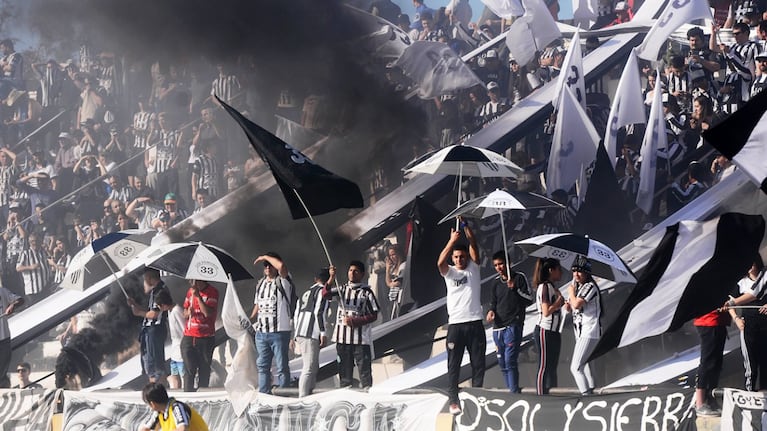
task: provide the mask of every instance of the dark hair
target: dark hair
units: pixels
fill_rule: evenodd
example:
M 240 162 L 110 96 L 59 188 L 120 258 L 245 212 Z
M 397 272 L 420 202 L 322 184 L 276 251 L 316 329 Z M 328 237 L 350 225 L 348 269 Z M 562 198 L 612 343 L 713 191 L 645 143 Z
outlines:
M 2 39 L 4 40 L 0 41 L 0 46 L 5 46 L 11 49 L 12 50 L 14 49 L 14 45 L 12 40 L 10 39 Z
M 504 250 L 500 250 L 496 252 L 493 255 L 491 260 L 501 260 L 505 263 L 508 263 L 509 259 L 507 258 L 506 253 Z
M 329 280 L 330 276 L 329 272 L 329 268 L 325 267 L 324 268 L 320 268 L 315 275 L 315 280 L 325 283 Z
M 539 258 L 537 262 L 535 267 L 533 279 L 533 283 L 536 288 L 541 284 L 549 281 L 549 277 L 550 271 L 561 267 L 559 260 L 552 258 Z
M 673 67 L 680 69 L 684 69 L 685 65 L 685 60 L 682 56 L 676 55 L 670 58 L 670 66 Z
M 349 264 L 350 269 L 352 266 L 356 267 L 361 270 L 361 272 L 365 273 L 365 265 L 362 261 L 356 260 L 352 260 Z
M 168 289 L 162 289 L 155 295 L 154 299 L 157 305 L 162 306 L 164 305 L 173 306 L 174 302 L 170 293 Z
M 197 193 L 198 195 L 202 194 L 205 195 L 209 195 L 209 193 L 207 189 L 203 188 L 199 188 L 197 189 Z
M 762 32 L 767 32 L 767 20 L 763 20 L 759 22 L 758 27 L 759 31 Z
M 164 386 L 160 383 L 149 383 L 142 389 L 142 396 L 143 400 L 147 403 L 154 402 L 162 405 L 166 405 L 169 401 L 169 397 L 167 392 Z
M 148 275 L 152 278 L 155 279 L 160 280 L 160 273 L 157 269 L 151 268 L 146 268 L 145 272 L 144 270 L 144 276 Z
M 703 40 L 705 35 L 703 30 L 699 27 L 694 27 L 690 29 L 689 29 L 687 33 L 687 37 L 688 39 L 694 36 L 700 37 Z
M 269 251 L 265 253 L 265 255 L 279 260 L 282 260 L 281 256 L 277 253 L 272 251 Z
M 462 251 L 466 253 L 469 253 L 469 249 L 467 245 L 463 244 L 457 244 L 453 246 L 452 251 L 453 252 L 458 251 Z
M 738 22 L 734 24 L 733 25 L 732 30 L 738 30 L 743 33 L 748 34 L 750 33 L 750 29 L 749 25 L 743 22 Z
M 17 366 L 18 369 L 18 367 L 26 369 L 27 371 L 31 371 L 31 367 L 30 363 L 26 362 L 20 362 Z

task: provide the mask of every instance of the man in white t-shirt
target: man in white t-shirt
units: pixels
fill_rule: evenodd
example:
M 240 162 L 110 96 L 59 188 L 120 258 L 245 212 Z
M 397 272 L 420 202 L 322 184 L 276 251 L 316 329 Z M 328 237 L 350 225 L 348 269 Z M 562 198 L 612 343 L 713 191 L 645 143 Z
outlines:
M 458 397 L 458 386 L 462 358 L 465 348 L 469 352 L 472 375 L 472 387 L 482 387 L 485 369 L 484 357 L 486 346 L 486 338 L 482 320 L 484 316 L 480 298 L 481 288 L 481 278 L 479 265 L 479 251 L 472 231 L 461 219 L 460 224 L 469 243 L 469 247 L 458 243 L 461 235 L 459 231 L 452 230 L 450 238 L 438 259 L 437 266 L 445 281 L 447 292 L 448 329 L 446 342 L 448 363 L 448 392 L 451 414 L 459 414 L 461 410 Z M 452 258 L 453 266 L 449 266 L 448 257 Z

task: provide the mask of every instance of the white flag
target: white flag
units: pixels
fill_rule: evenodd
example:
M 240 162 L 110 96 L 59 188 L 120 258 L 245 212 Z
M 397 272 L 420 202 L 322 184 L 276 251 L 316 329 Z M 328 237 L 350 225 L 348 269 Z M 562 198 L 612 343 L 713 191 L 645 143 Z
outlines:
M 647 34 L 643 42 L 637 49 L 637 53 L 638 57 L 649 61 L 656 61 L 659 53 L 671 34 L 681 26 L 694 20 L 699 19 L 706 19 L 713 20 L 711 10 L 707 1 L 697 0 L 676 0 L 669 1 L 666 7 Z
M 520 0 L 481 0 L 493 13 L 499 17 L 509 19 L 509 18 L 523 15 L 525 11 Z
M 663 148 L 667 147 L 666 125 L 663 111 L 662 96 L 663 94 L 660 87 L 656 87 L 648 121 L 648 125 L 645 132 L 640 153 L 641 166 L 640 169 L 640 179 L 636 201 L 637 206 L 643 210 L 646 214 L 650 214 L 654 198 L 657 157 L 657 150 Z M 660 70 L 657 70 L 656 82 L 661 82 Z
M 358 32 L 349 38 L 351 44 L 370 54 L 375 57 L 393 60 L 399 57 L 412 42 L 408 34 L 396 25 L 382 18 L 345 4 L 347 12 L 351 15 L 359 25 L 354 30 Z
M 565 86 L 569 87 L 573 94 L 580 104 L 582 108 L 586 109 L 585 84 L 582 57 L 582 52 L 579 33 L 581 29 L 576 29 L 570 43 L 570 46 L 562 64 L 561 72 L 558 77 L 557 86 L 557 90 L 552 101 L 552 106 L 559 106 L 558 100 L 561 96 L 562 90 Z
M 565 87 L 560 101 L 546 175 L 547 195 L 558 189 L 569 191 L 581 174 L 581 166 L 588 166 L 595 160 L 599 136 L 591 121 L 569 88 Z
M 551 14 L 541 0 L 521 0 L 525 10 L 524 15 L 516 19 L 509 28 L 506 40 L 506 44 L 513 58 L 521 65 L 529 63 L 534 57 L 536 51 L 541 51 L 551 42 L 561 37 L 561 33 Z
M 484 84 L 453 50 L 446 43 L 427 41 L 415 41 L 404 52 L 394 64 L 401 68 L 405 74 L 418 84 L 418 96 L 423 99 L 430 99 L 453 91 L 472 87 Z
M 227 335 L 237 341 L 237 350 L 234 356 L 224 385 L 230 399 L 235 414 L 239 417 L 247 408 L 257 391 L 258 385 L 258 372 L 256 364 L 257 357 L 254 342 L 254 329 L 241 304 L 231 278 L 228 279 L 227 288 L 222 307 L 222 322 Z
M 632 49 L 619 81 L 608 118 L 604 140 L 605 148 L 614 168 L 616 163 L 617 145 L 617 134 L 619 128 L 627 125 L 641 123 L 646 123 L 646 117 L 641 90 L 641 84 L 635 52 Z

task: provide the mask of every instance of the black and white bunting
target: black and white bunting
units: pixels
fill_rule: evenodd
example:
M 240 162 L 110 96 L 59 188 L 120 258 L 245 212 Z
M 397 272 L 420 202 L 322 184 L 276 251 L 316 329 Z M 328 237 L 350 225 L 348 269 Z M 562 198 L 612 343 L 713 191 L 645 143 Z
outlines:
M 605 330 L 589 360 L 596 358 L 617 347 L 629 345 L 644 338 L 676 330 L 689 320 L 714 310 L 726 301 L 729 290 L 746 272 L 757 254 L 765 232 L 765 221 L 761 215 L 748 215 L 737 213 L 725 213 L 719 217 L 705 222 L 683 221 L 668 227 L 643 273 L 613 322 Z

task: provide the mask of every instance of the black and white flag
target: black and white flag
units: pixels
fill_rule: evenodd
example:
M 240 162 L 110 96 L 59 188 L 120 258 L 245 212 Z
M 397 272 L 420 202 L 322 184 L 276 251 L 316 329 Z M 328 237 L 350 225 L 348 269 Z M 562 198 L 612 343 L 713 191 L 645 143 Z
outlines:
M 363 199 L 359 187 L 353 182 L 337 175 L 316 164 L 304 154 L 246 118 L 240 112 L 218 99 L 225 110 L 243 129 L 252 146 L 269 167 L 287 202 L 293 219 L 298 219 L 330 212 L 340 208 L 363 208 Z
M 737 213 L 725 213 L 719 217 L 705 222 L 685 221 L 669 226 L 632 291 L 613 322 L 605 330 L 589 360 L 599 357 L 617 347 L 629 345 L 644 338 L 676 330 L 689 320 L 714 310 L 726 301 L 729 291 L 744 275 L 757 255 L 765 232 L 765 221 L 761 215 L 748 215 Z
M 767 110 L 767 92 L 763 91 L 753 97 L 742 107 L 723 121 L 703 133 L 704 140 L 718 150 L 729 159 L 767 194 L 767 121 L 764 121 Z
M 416 41 L 406 48 L 403 53 L 394 64 L 402 69 L 403 73 L 418 84 L 417 92 L 419 98 L 429 99 L 458 90 L 470 88 L 476 85 L 484 85 L 467 64 L 445 43 L 429 41 Z

